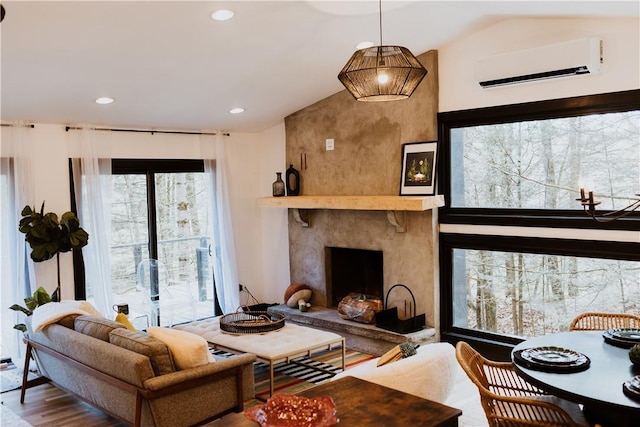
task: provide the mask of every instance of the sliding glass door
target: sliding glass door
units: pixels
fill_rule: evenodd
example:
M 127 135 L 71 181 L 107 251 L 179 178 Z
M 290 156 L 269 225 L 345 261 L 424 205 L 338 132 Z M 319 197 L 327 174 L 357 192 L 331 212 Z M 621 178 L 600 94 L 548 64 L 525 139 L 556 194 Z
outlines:
M 138 328 L 148 325 L 170 325 L 214 315 L 215 297 L 213 282 L 212 265 L 210 261 L 208 212 L 209 200 L 202 161 L 134 160 L 115 159 L 112 163 L 111 253 L 113 293 L 114 303 L 130 305 L 130 318 Z

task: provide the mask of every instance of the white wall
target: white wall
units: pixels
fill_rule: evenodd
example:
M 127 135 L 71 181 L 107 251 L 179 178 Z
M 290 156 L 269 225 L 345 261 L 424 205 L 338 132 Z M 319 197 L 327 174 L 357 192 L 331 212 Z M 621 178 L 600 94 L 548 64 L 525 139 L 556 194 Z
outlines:
M 513 19 L 504 21 L 455 41 L 439 49 L 439 108 L 440 112 L 561 98 L 636 89 L 640 88 L 640 18 L 605 18 L 599 19 Z M 604 47 L 604 60 L 600 74 L 542 81 L 533 83 L 486 89 L 480 87 L 475 76 L 474 64 L 477 59 L 497 54 L 544 46 L 582 38 L 597 36 L 602 38 Z
M 257 197 L 271 194 L 264 187 L 266 181 L 271 184 L 271 174 L 262 174 L 265 153 L 261 145 L 265 137 L 269 147 L 284 153 L 284 132 L 269 131 L 264 138 L 262 134 L 234 133 L 228 137 L 227 152 L 229 163 L 229 186 L 231 198 L 231 208 L 234 224 L 240 283 L 246 283 L 257 298 L 262 295 L 262 283 L 274 283 L 279 280 L 272 277 L 273 271 L 263 272 L 262 251 L 263 227 L 272 231 L 270 240 L 279 227 L 272 227 L 269 221 L 263 219 L 255 203 Z M 78 131 L 65 132 L 65 125 L 36 123 L 34 128 L 29 130 L 34 139 L 35 149 L 34 161 L 35 171 L 33 178 L 36 189 L 35 199 L 29 203 L 39 209 L 42 200 L 46 201 L 46 211 L 61 213 L 70 209 L 68 158 L 77 154 Z M 200 158 L 211 150 L 201 142 L 199 136 L 187 135 L 112 132 L 110 146 L 103 149 L 114 158 L 170 158 L 181 159 Z M 56 267 L 54 261 L 35 264 L 38 284 L 51 291 L 56 287 Z M 73 280 L 71 253 L 61 254 L 62 298 L 73 298 Z M 277 252 L 273 251 L 266 256 L 269 263 L 278 273 L 283 269 L 277 267 Z M 288 258 L 283 265 L 288 276 Z M 280 164 L 285 163 L 283 155 Z
M 260 208 L 260 216 L 262 227 L 262 261 L 263 281 L 261 302 L 271 303 L 276 302 L 282 303 L 284 299 L 284 293 L 290 282 L 288 218 L 288 210 L 281 208 Z M 285 127 L 283 122 L 277 126 L 263 133 L 263 138 L 260 148 L 260 192 L 261 196 L 272 196 L 272 184 L 276 179 L 276 172 L 283 172 L 287 169 L 286 160 Z M 251 288 L 252 293 L 257 297 Z

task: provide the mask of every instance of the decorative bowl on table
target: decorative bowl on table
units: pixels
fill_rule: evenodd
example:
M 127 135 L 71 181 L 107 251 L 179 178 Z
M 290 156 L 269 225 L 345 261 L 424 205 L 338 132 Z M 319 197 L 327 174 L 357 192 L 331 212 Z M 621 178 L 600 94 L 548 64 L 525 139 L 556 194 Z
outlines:
M 263 427 L 326 427 L 335 426 L 339 421 L 334 400 L 329 396 L 321 396 L 314 398 L 307 398 L 302 396 L 281 394 L 275 394 L 264 404 L 259 404 L 245 410 L 244 413 L 247 418 L 259 423 Z
M 259 334 L 277 330 L 283 327 L 285 323 L 285 319 L 284 315 L 276 313 L 271 313 L 260 311 L 249 311 L 245 312 L 239 312 L 223 315 L 220 319 L 220 327 L 221 331 L 232 334 Z

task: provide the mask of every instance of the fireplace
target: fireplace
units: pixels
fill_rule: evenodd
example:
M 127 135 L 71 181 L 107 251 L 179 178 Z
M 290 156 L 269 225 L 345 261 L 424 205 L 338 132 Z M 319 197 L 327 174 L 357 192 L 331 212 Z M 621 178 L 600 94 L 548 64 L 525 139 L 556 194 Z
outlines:
M 383 298 L 384 289 L 383 284 L 384 280 L 383 269 L 383 251 L 335 247 L 325 247 L 326 287 L 328 307 L 337 307 L 342 298 L 351 293 L 360 293 Z

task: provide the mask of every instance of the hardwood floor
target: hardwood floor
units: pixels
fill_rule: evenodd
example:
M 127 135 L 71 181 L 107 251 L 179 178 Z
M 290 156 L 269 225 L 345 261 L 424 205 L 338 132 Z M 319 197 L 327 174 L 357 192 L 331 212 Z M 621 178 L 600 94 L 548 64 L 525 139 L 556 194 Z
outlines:
M 126 425 L 118 421 L 101 411 L 53 386 L 49 384 L 39 386 L 29 389 L 26 393 L 25 404 L 20 404 L 20 389 L 0 394 L 2 403 L 17 415 L 27 422 L 35 426 L 94 427 L 122 427 Z
M 20 404 L 20 389 L 0 394 L 2 405 L 8 408 L 25 421 L 36 427 L 124 427 L 128 425 L 120 422 L 107 414 L 79 399 L 50 384 L 45 384 L 27 390 L 24 404 Z M 205 426 L 212 425 L 213 421 L 204 425 Z M 2 427 L 12 427 L 3 425 Z

